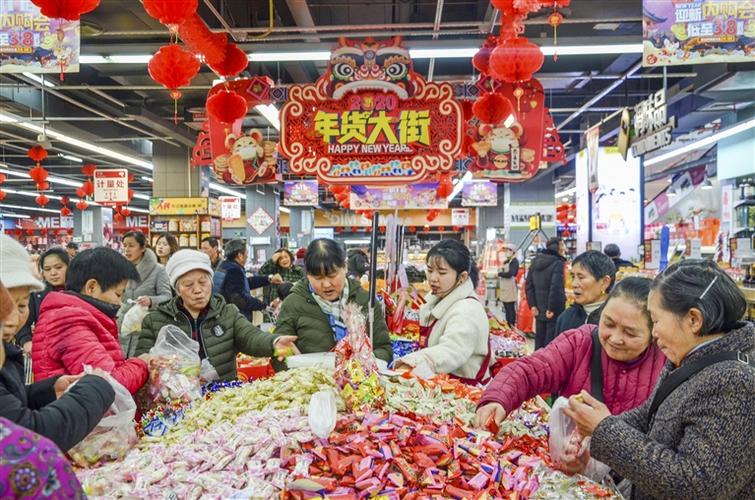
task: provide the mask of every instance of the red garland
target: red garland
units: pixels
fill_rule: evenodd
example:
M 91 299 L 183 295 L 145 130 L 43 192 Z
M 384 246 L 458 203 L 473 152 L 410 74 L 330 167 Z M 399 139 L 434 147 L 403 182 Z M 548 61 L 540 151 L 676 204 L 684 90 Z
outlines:
M 40 8 L 41 14 L 49 18 L 63 19 L 71 21 L 79 20 L 81 15 L 92 11 L 99 6 L 101 0 L 31 0 L 33 4 Z

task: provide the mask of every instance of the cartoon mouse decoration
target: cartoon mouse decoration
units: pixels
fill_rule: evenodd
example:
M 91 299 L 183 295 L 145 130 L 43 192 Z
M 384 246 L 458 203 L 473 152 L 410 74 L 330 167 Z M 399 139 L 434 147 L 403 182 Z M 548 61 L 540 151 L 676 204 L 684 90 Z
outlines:
M 276 162 L 274 156 L 277 149 L 277 144 L 271 141 L 264 141 L 261 133 L 257 130 L 251 130 L 248 135 L 235 136 L 232 132 L 226 136 L 225 143 L 228 153 L 218 156 L 213 163 L 213 167 L 216 173 L 227 184 L 243 185 L 252 183 L 257 179 L 265 178 L 274 174 Z
M 474 142 L 471 146 L 478 156 L 478 161 L 482 166 L 492 161 L 493 166 L 488 166 L 487 169 L 508 170 L 529 170 L 535 157 L 535 151 L 528 148 L 520 148 L 520 144 L 524 131 L 521 123 L 515 122 L 509 127 L 501 125 L 480 124 L 479 133 L 481 140 Z M 512 161 L 512 156 L 516 156 L 517 151 L 519 155 L 519 164 L 515 165 Z

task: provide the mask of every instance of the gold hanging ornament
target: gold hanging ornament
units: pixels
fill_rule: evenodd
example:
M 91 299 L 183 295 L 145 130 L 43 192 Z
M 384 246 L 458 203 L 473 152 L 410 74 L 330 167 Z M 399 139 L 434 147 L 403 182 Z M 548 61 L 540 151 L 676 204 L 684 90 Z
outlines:
M 553 27 L 554 39 L 554 47 L 557 47 L 557 29 L 563 22 L 564 18 L 562 14 L 558 11 L 554 10 L 549 16 L 547 20 L 549 25 Z M 554 62 L 557 61 L 558 57 L 557 53 L 555 51 L 553 57 Z
M 524 90 L 519 86 L 518 86 L 514 89 L 513 94 L 517 100 L 517 111 L 521 113 L 521 109 L 520 102 L 521 98 L 524 94 Z

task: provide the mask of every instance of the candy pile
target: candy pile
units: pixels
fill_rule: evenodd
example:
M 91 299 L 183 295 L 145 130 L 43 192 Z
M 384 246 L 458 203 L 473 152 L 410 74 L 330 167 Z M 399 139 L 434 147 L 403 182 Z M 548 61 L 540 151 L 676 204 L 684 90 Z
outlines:
M 489 323 L 491 347 L 496 357 L 515 358 L 527 355 L 527 348 L 526 339 L 524 335 L 513 328 L 505 321 L 499 321 L 489 309 L 487 312 Z
M 374 495 L 389 499 L 412 499 L 436 496 L 463 498 L 478 498 L 484 493 L 494 498 L 533 497 L 543 486 L 544 477 L 538 474 L 544 464 L 548 465 L 547 441 L 526 436 L 494 440 L 488 432 L 470 430 L 459 422 L 438 425 L 427 418 L 368 413 L 362 418 L 351 416 L 341 418 L 328 443 L 313 440 L 302 447 L 314 457 L 307 477 L 288 484 L 289 498 L 301 499 L 322 497 L 348 499 Z M 557 473 L 548 476 L 561 479 Z M 590 484 L 602 493 L 600 487 Z
M 391 377 L 386 384 L 387 409 L 394 412 L 414 414 L 427 417 L 434 417 L 436 421 L 451 421 L 455 417 L 467 424 L 471 422 L 476 410 L 476 405 L 470 399 L 457 397 L 453 392 L 443 392 L 439 384 L 422 384 L 418 378 Z
M 307 418 L 298 407 L 287 410 L 267 410 L 245 413 L 232 423 L 225 421 L 210 427 L 183 434 L 177 440 L 171 432 L 172 442 L 153 445 L 143 450 L 132 450 L 122 462 L 108 464 L 98 469 L 77 471 L 77 475 L 89 498 L 199 498 L 205 496 L 228 498 L 238 494 L 243 498 L 273 498 L 289 480 L 290 473 L 307 474 L 309 463 L 296 456 L 302 442 L 308 442 L 314 439 L 308 427 Z

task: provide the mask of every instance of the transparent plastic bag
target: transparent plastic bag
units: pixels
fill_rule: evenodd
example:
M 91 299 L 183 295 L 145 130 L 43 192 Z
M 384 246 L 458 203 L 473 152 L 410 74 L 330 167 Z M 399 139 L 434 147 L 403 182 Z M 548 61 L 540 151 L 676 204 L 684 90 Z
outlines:
M 589 453 L 590 437 L 582 438 L 573 419 L 567 416 L 563 411 L 569 404 L 567 398 L 559 397 L 555 402 L 550 412 L 549 421 L 550 434 L 549 439 L 549 449 L 555 468 L 571 474 L 578 473 L 599 483 L 610 471 L 610 467 L 598 461 L 591 458 Z
M 71 459 L 78 465 L 82 467 L 90 467 L 109 461 L 121 460 L 138 441 L 134 421 L 136 410 L 136 403 L 128 390 L 107 373 L 104 378 L 111 384 L 115 392 L 115 400 L 105 415 L 98 424 L 86 438 L 71 449 L 68 453 Z M 93 370 L 91 366 L 84 365 L 84 374 L 91 374 Z
M 324 390 L 316 393 L 311 397 L 308 412 L 308 419 L 310 427 L 315 435 L 322 439 L 326 439 L 335 428 L 337 416 L 337 407 L 335 394 L 330 390 Z
M 166 325 L 159 331 L 156 343 L 148 353 L 154 358 L 150 364 L 150 375 L 148 393 L 152 401 L 161 403 L 178 402 L 186 403 L 202 397 L 200 377 L 201 365 L 199 354 L 199 343 L 187 336 L 185 332 L 175 325 Z
M 149 308 L 136 303 L 126 312 L 121 323 L 120 332 L 120 336 L 123 337 L 128 336 L 141 330 L 143 320 L 149 311 Z
M 220 378 L 215 367 L 211 364 L 207 358 L 201 360 L 200 381 L 203 383 L 211 382 Z

